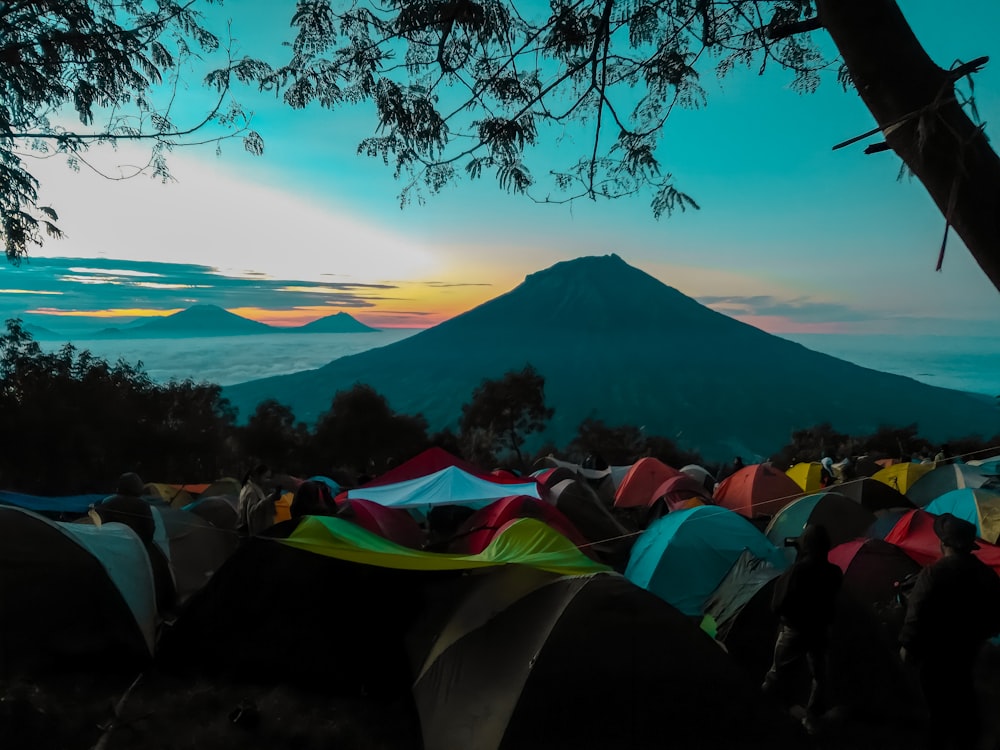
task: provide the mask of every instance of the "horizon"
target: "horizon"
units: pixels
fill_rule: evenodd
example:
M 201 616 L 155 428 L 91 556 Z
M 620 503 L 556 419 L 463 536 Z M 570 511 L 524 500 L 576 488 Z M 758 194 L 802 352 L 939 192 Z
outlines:
M 172 183 L 141 177 L 117 182 L 84 169 L 77 173 L 55 158 L 31 163 L 41 182 L 40 200 L 56 207 L 66 237 L 34 249 L 19 267 L 5 264 L 0 282 L 0 316 L 29 316 L 36 326 L 79 328 L 86 317 L 114 326 L 207 302 L 268 325 L 295 326 L 341 311 L 375 328 L 429 328 L 513 288 L 531 273 L 571 258 L 611 253 L 707 306 L 770 333 L 992 335 L 1000 315 L 1000 297 L 957 238 L 951 237 L 941 273 L 934 271 L 945 221 L 919 182 L 898 179 L 900 161 L 893 153 L 865 156 L 860 147 L 834 151 L 831 146 L 870 128 L 873 119 L 854 92 L 841 91 L 833 69 L 824 70 L 818 92 L 800 95 L 789 89 L 786 73 L 742 68 L 719 81 L 708 66 L 702 79 L 710 100 L 705 110 L 673 113 L 657 157 L 703 208 L 656 221 L 645 196 L 544 206 L 501 191 L 492 180 L 459 182 L 421 204 L 399 209 L 400 183 L 381 162 L 357 154 L 357 141 L 371 133 L 365 108 L 293 110 L 272 95 L 243 88 L 235 93 L 254 113 L 253 127 L 265 137 L 265 154 L 253 158 L 234 145 L 177 148 L 170 156 Z M 1000 42 L 992 31 L 1000 22 L 1000 4 L 986 0 L 972 0 L 943 14 L 916 0 L 902 0 L 900 6 L 926 51 L 942 66 L 992 52 L 993 61 L 975 76 L 976 103 L 987 134 L 1000 139 Z M 252 0 L 237 8 L 206 8 L 219 31 L 231 18 L 236 52 L 278 58 L 289 32 L 290 7 Z M 141 164 L 148 153 L 128 143 L 116 149 L 90 149 L 87 159 L 113 177 L 127 164 Z M 198 71 L 187 71 L 189 86 L 179 115 L 196 113 L 206 94 L 197 84 Z M 574 131 L 548 148 L 574 147 Z

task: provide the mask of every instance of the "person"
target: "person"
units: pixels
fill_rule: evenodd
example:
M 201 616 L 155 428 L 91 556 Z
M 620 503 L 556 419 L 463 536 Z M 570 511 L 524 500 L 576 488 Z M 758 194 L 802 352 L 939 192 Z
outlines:
M 295 492 L 289 511 L 291 518 L 298 518 L 307 515 L 333 516 L 337 514 L 337 509 L 329 486 L 323 482 L 314 480 L 308 480 L 301 483 Z
M 266 464 L 258 464 L 245 475 L 239 497 L 237 512 L 237 531 L 244 536 L 256 536 L 275 523 L 275 509 L 274 504 L 280 495 L 280 487 L 272 488 L 273 481 L 272 472 Z
M 975 525 L 946 512 L 935 519 L 933 528 L 939 539 L 942 557 L 919 573 L 908 599 L 906 613 L 900 635 L 900 655 L 903 661 L 916 667 L 929 715 L 928 748 L 962 750 L 975 747 L 980 733 L 980 720 L 973 673 L 977 656 L 986 640 L 1000 632 L 1000 575 L 972 554 L 977 548 Z
M 835 618 L 837 600 L 842 581 L 841 569 L 827 560 L 831 545 L 827 529 L 821 524 L 809 524 L 794 544 L 798 551 L 795 563 L 777 581 L 772 598 L 772 610 L 779 618 L 779 630 L 774 649 L 772 666 L 766 675 L 762 687 L 765 692 L 783 698 L 789 690 L 789 679 L 796 668 L 805 662 L 811 677 L 811 688 L 802 723 L 811 734 L 818 729 L 818 721 L 827 708 L 827 656 L 830 627 Z
M 734 460 L 732 466 L 730 474 L 734 474 L 739 471 L 746 467 L 741 456 L 737 455 Z
M 948 445 L 943 444 L 933 458 L 935 466 L 945 463 L 950 457 L 950 449 Z
M 828 487 L 835 482 L 835 476 L 833 460 L 830 456 L 824 456 L 820 462 L 820 482 L 822 487 Z

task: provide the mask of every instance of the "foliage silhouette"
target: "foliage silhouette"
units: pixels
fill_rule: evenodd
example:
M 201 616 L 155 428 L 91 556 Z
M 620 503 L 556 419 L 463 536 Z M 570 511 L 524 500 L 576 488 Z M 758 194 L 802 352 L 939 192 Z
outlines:
M 15 264 L 46 236 L 61 237 L 55 208 L 38 204 L 38 181 L 25 160 L 27 156 L 63 155 L 71 168 L 92 167 L 85 154 L 91 145 L 136 141 L 151 143 L 149 162 L 126 173 L 105 176 L 120 180 L 145 171 L 166 181 L 170 176 L 165 155 L 174 147 L 197 142 L 216 142 L 242 135 L 244 147 L 255 155 L 263 152 L 263 140 L 250 126 L 250 115 L 229 97 L 232 78 L 248 81 L 257 70 L 252 61 L 230 59 L 208 75 L 205 82 L 217 96 L 197 122 L 175 122 L 176 99 L 186 85 L 181 75 L 190 60 L 223 52 L 220 39 L 205 27 L 198 5 L 213 4 L 214 0 L 148 3 L 143 0 L 75 0 L 71 2 L 24 0 L 4 5 L 0 18 L 0 226 L 7 258 Z M 212 125 L 223 129 L 212 134 L 202 133 Z M 67 125 L 70 110 L 79 124 Z
M 825 61 L 812 32 L 825 31 L 841 56 L 840 84 L 855 88 L 879 126 L 855 141 L 876 135 L 886 138 L 867 152 L 893 150 L 924 186 L 994 285 L 1000 288 L 1000 225 L 993 210 L 1000 199 L 1000 161 L 979 125 L 972 97 L 956 94 L 956 83 L 978 71 L 988 58 L 978 58 L 945 71 L 929 59 L 894 0 L 731 0 L 722 4 L 700 0 L 557 0 L 529 5 L 508 0 L 405 0 L 385 5 L 312 1 L 299 3 L 291 22 L 297 33 L 288 62 L 275 68 L 258 62 L 259 83 L 296 109 L 315 104 L 332 109 L 365 101 L 374 113 L 373 135 L 360 142 L 359 152 L 386 162 L 402 181 L 401 203 L 435 193 L 464 175 L 472 180 L 491 172 L 502 189 L 547 202 L 620 197 L 650 192 L 655 216 L 698 206 L 657 159 L 657 148 L 674 109 L 700 109 L 707 101 L 700 77 L 713 70 L 721 78 L 736 68 L 779 66 L 790 73 L 792 87 L 803 94 L 816 90 Z

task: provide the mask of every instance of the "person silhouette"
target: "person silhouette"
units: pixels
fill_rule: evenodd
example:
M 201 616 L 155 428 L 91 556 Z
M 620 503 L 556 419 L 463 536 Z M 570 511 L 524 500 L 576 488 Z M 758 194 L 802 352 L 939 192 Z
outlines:
M 972 554 L 978 548 L 975 525 L 946 512 L 935 519 L 933 528 L 940 541 L 942 558 L 919 572 L 907 602 L 907 609 L 899 639 L 901 660 L 916 667 L 929 715 L 928 748 L 947 750 L 963 750 L 976 748 L 980 732 L 980 718 L 974 680 L 974 668 L 979 653 L 987 639 L 1000 633 L 1000 578 L 995 571 Z

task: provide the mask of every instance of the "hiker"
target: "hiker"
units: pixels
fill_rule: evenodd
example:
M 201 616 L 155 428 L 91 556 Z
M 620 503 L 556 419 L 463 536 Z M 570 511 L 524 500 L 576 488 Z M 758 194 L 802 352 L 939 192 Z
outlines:
M 1000 575 L 972 554 L 977 548 L 975 525 L 946 512 L 934 519 L 934 530 L 940 540 L 942 558 L 921 570 L 908 599 L 907 610 L 900 636 L 900 655 L 903 661 L 917 668 L 929 715 L 928 747 L 959 750 L 975 747 L 980 733 L 980 720 L 974 682 L 974 668 L 977 656 L 986 640 L 1000 632 Z
M 273 525 L 275 521 L 275 502 L 280 496 L 280 486 L 274 486 L 272 472 L 266 464 L 258 464 L 245 475 L 239 497 L 237 513 L 237 531 L 243 536 L 254 537 Z
M 290 508 L 290 517 L 297 518 L 307 515 L 332 516 L 337 515 L 337 509 L 330 488 L 324 482 L 313 480 L 308 480 L 301 483 L 295 492 Z
M 827 560 L 831 545 L 829 535 L 824 525 L 808 525 L 797 540 L 789 540 L 798 550 L 796 561 L 776 582 L 772 600 L 772 611 L 778 615 L 780 624 L 771 667 L 765 677 L 762 687 L 766 693 L 782 697 L 787 690 L 788 679 L 795 667 L 805 661 L 811 677 L 811 688 L 802 723 L 811 734 L 818 729 L 818 720 L 827 708 L 827 658 L 829 629 L 835 617 L 836 603 L 842 580 L 841 569 Z

